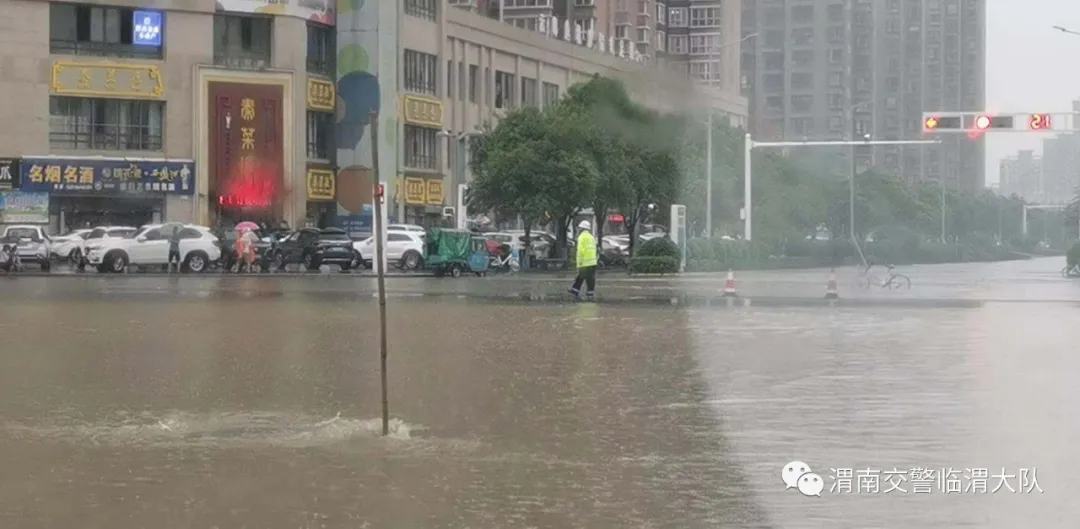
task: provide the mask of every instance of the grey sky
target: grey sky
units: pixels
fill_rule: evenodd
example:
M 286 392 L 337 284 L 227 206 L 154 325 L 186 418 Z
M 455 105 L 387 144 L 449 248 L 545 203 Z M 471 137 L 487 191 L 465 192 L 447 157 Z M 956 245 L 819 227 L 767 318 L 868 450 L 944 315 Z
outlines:
M 987 37 L 987 110 L 1003 112 L 1069 112 L 1073 99 L 1080 98 L 1080 36 L 1066 34 L 1053 30 L 1050 26 L 1059 25 L 1080 32 L 1080 2 L 1072 0 L 988 0 Z M 991 134 L 986 141 L 987 166 L 986 175 L 988 185 L 998 181 L 999 161 L 1021 149 L 1041 150 L 1041 139 L 1047 135 L 1015 132 Z

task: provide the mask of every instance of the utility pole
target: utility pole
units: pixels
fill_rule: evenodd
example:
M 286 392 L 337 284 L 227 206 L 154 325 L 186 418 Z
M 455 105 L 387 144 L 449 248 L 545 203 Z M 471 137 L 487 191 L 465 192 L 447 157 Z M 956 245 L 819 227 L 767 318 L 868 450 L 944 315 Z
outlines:
M 374 205 L 373 229 L 376 248 L 377 289 L 378 293 L 381 390 L 382 412 L 382 435 L 389 436 L 389 414 L 387 368 L 387 359 L 388 355 L 385 280 L 385 272 L 384 245 L 383 236 L 385 227 L 382 220 L 383 198 L 385 193 L 380 178 L 378 150 L 378 116 L 376 111 L 371 111 L 370 119 L 372 150 L 372 194 Z
M 712 203 L 713 195 L 712 190 L 713 168 L 713 114 L 711 109 L 709 109 L 706 126 L 706 166 L 705 170 L 706 182 L 706 221 L 705 229 L 707 238 L 711 238 L 713 233 L 712 226 Z

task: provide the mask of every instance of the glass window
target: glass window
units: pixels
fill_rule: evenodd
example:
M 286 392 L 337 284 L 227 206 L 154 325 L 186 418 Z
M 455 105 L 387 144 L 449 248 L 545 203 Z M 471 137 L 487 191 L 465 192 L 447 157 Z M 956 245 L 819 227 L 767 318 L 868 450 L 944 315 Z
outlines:
M 404 130 L 405 145 L 404 150 L 404 164 L 406 168 L 421 169 L 437 169 L 438 140 L 437 131 L 434 129 L 405 125 Z
M 435 94 L 437 85 L 438 71 L 438 61 L 437 56 L 413 50 L 406 49 L 403 54 L 404 86 L 407 91 L 429 94 Z
M 160 229 L 150 229 L 145 231 L 142 236 L 146 240 L 150 241 L 157 240 L 161 240 L 163 237 Z
M 405 14 L 416 17 L 434 21 L 437 16 L 437 0 L 404 0 L 404 10 Z
M 324 75 L 330 77 L 334 76 L 335 70 L 336 47 L 335 28 L 309 22 L 307 26 L 307 72 Z
M 164 103 L 159 101 L 148 101 L 51 96 L 50 101 L 50 147 L 64 149 L 162 151 Z
M 388 234 L 388 242 L 398 242 L 411 241 L 411 238 L 403 234 L 396 234 L 390 233 L 392 234 Z
M 542 86 L 543 94 L 542 93 L 543 100 L 543 104 L 545 107 L 553 105 L 558 101 L 560 87 L 556 84 L 548 82 L 543 82 Z
M 178 238 L 183 239 L 198 239 L 202 238 L 202 233 L 197 230 L 193 228 L 182 228 L 178 234 Z
M 38 230 L 31 228 L 9 228 L 6 233 L 6 237 L 11 238 L 27 238 L 35 242 L 40 242 L 42 239 L 40 232 Z
M 333 140 L 334 114 L 327 112 L 307 111 L 307 157 L 310 159 L 331 160 L 333 145 Z
M 103 228 L 98 228 L 91 231 L 90 233 L 86 238 L 87 240 L 94 239 L 98 239 L 103 238 L 107 230 Z
M 239 68 L 261 69 L 271 66 L 272 32 L 273 18 L 247 15 L 214 15 L 214 60 L 217 65 Z
M 347 233 L 334 231 L 328 232 L 321 232 L 318 239 L 328 241 L 351 241 Z
M 722 11 L 720 7 L 690 7 L 689 22 L 690 27 L 719 27 L 721 23 L 721 15 Z
M 139 46 L 133 44 L 134 28 L 134 10 L 129 8 L 96 6 L 62 3 L 50 3 L 50 52 L 56 54 L 127 57 L 161 59 L 162 55 L 162 46 Z

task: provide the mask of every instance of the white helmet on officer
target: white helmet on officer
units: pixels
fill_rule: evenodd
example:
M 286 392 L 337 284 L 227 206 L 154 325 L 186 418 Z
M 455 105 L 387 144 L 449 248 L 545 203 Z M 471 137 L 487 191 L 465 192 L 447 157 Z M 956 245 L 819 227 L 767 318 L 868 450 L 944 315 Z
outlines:
M 578 225 L 578 229 L 583 230 L 591 231 L 591 225 L 590 221 L 586 220 L 582 220 Z

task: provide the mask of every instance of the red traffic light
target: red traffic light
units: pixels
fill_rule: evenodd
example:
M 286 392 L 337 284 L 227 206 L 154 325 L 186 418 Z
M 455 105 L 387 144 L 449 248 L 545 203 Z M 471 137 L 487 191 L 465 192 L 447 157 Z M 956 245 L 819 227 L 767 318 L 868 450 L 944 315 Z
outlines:
M 991 127 L 992 123 L 992 117 L 984 115 L 979 115 L 975 120 L 974 125 L 976 129 L 981 130 L 985 130 Z
M 382 198 L 384 195 L 384 186 L 381 184 L 377 184 L 375 187 L 375 197 L 378 198 Z
M 1050 129 L 1052 125 L 1051 116 L 1048 114 L 1032 114 L 1029 121 L 1029 126 L 1031 130 L 1046 130 Z

